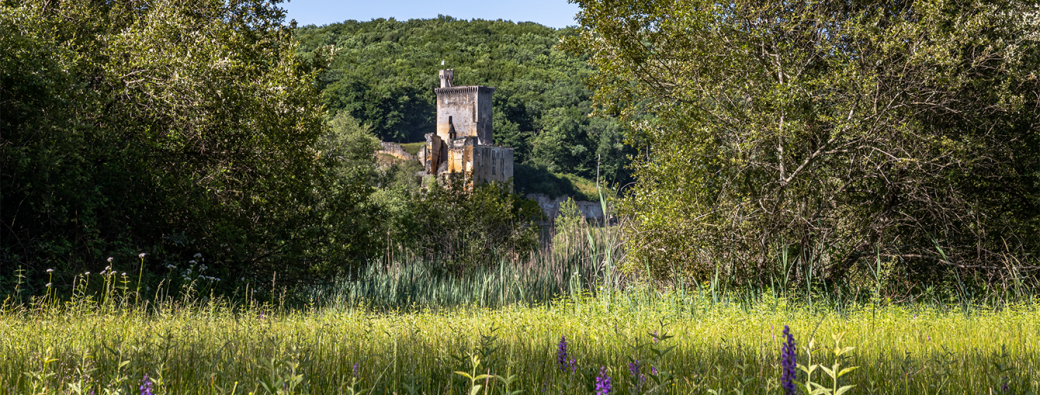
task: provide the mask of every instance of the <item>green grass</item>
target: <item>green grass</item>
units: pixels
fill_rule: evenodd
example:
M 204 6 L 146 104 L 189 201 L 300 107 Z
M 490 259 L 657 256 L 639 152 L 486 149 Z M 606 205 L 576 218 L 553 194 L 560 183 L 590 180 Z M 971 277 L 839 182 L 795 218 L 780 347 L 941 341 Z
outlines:
M 72 296 L 59 298 L 51 293 L 26 299 L 7 298 L 0 307 L 0 394 L 138 394 L 144 375 L 152 380 L 156 394 L 357 394 L 368 390 L 375 394 L 589 394 L 598 375 L 610 376 L 615 394 L 779 394 L 783 329 L 788 325 L 798 346 L 799 382 L 811 382 L 816 394 L 832 394 L 848 387 L 846 394 L 1039 394 L 1040 386 L 1040 304 L 1031 291 L 992 290 L 978 295 L 961 290 L 938 291 L 893 304 L 880 283 L 868 296 L 850 288 L 729 289 L 725 279 L 660 288 L 617 273 L 614 267 L 626 259 L 616 226 L 592 227 L 580 218 L 563 215 L 555 221 L 557 233 L 547 235 L 552 244 L 524 259 L 448 270 L 410 257 L 391 257 L 345 279 L 297 292 L 298 298 L 290 301 L 267 289 L 254 295 L 255 284 L 242 284 L 235 302 L 190 287 L 150 291 L 151 297 L 139 294 L 132 275 L 79 276 Z M 564 370 L 557 363 L 560 341 L 567 338 L 567 364 Z M 630 372 L 635 360 L 641 365 L 638 377 Z M 835 383 L 826 372 L 842 372 Z
M 403 150 L 408 153 L 412 155 L 417 155 L 418 153 L 426 144 L 425 142 L 417 142 L 413 143 L 406 143 L 400 144 Z
M 83 300 L 62 306 L 44 304 L 18 308 L 7 307 L 0 317 L 0 394 L 75 393 L 76 385 L 133 394 L 144 374 L 161 381 L 157 393 L 182 394 L 266 393 L 264 383 L 293 383 L 291 394 L 348 393 L 355 362 L 359 370 L 357 388 L 372 388 L 375 393 L 466 393 L 467 382 L 454 371 L 472 371 L 470 355 L 483 355 L 477 372 L 517 376 L 513 388 L 529 393 L 582 393 L 583 382 L 592 376 L 560 371 L 556 365 L 558 340 L 566 335 L 569 353 L 583 372 L 605 366 L 618 394 L 635 393 L 627 388 L 629 356 L 676 376 L 670 393 L 708 393 L 708 389 L 754 393 L 777 393 L 782 326 L 789 324 L 800 349 L 814 339 L 814 360 L 832 366 L 833 337 L 843 335 L 840 345 L 854 347 L 842 360 L 842 366 L 859 366 L 840 381 L 855 386 L 853 393 L 914 393 L 985 394 L 1007 382 L 1014 394 L 1040 390 L 1035 373 L 1040 370 L 1040 316 L 1035 306 L 1018 306 L 1000 311 L 946 312 L 923 306 L 887 306 L 875 312 L 870 306 L 856 306 L 843 314 L 812 312 L 783 300 L 765 300 L 753 306 L 714 303 L 706 293 L 659 293 L 633 290 L 609 298 L 564 298 L 550 304 L 489 309 L 476 307 L 376 313 L 363 306 L 333 305 L 292 310 L 257 303 L 239 305 L 196 299 L 120 307 L 118 299 L 103 306 Z M 657 360 L 649 347 L 676 347 Z M 675 337 L 654 344 L 650 334 L 656 331 Z M 487 380 L 497 394 L 503 383 Z M 797 357 L 804 364 L 809 354 L 803 349 Z
M 775 394 L 780 393 L 782 330 L 788 324 L 798 345 L 798 364 L 815 366 L 812 381 L 833 389 L 853 384 L 850 394 L 1040 394 L 1040 305 L 1030 298 L 987 304 L 987 298 L 893 304 L 882 296 L 867 304 L 815 295 L 810 306 L 807 296 L 769 290 L 727 292 L 712 282 L 664 291 L 627 280 L 615 275 L 611 265 L 624 258 L 622 250 L 611 248 L 610 227 L 590 234 L 580 222 L 553 237 L 556 246 L 521 262 L 508 262 L 450 273 L 416 260 L 397 259 L 390 265 L 377 264 L 345 281 L 314 289 L 292 308 L 282 299 L 259 301 L 248 297 L 235 302 L 189 289 L 153 291 L 150 299 L 139 298 L 131 277 L 91 275 L 69 299 L 48 294 L 19 302 L 9 298 L 0 307 L 0 394 L 138 394 L 144 374 L 154 380 L 155 394 L 349 394 L 371 389 L 374 394 L 467 394 L 475 384 L 483 386 L 479 393 L 502 394 L 508 380 L 509 390 L 527 394 L 584 394 L 601 371 L 613 379 L 614 394 Z M 565 371 L 556 364 L 560 337 L 566 336 L 568 357 L 578 369 Z M 854 367 L 834 384 L 821 368 Z M 637 390 L 628 365 L 637 360 L 646 379 Z M 471 381 L 459 373 L 490 376 Z M 242 294 L 253 295 L 252 285 L 243 284 Z

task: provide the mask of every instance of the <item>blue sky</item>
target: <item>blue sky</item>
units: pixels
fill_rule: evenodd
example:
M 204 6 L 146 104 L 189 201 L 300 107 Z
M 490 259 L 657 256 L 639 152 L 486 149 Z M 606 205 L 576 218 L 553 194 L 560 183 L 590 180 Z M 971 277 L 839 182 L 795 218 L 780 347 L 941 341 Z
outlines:
M 369 0 L 365 1 L 309 0 L 294 0 L 280 5 L 287 10 L 287 19 L 295 19 L 301 26 L 310 24 L 321 25 L 351 20 L 366 21 L 377 18 L 388 18 L 393 17 L 399 20 L 434 18 L 441 14 L 461 19 L 502 19 L 516 22 L 531 21 L 551 27 L 558 28 L 576 24 L 573 19 L 578 10 L 578 5 L 568 4 L 566 0 L 536 0 L 514 1 L 490 0 Z

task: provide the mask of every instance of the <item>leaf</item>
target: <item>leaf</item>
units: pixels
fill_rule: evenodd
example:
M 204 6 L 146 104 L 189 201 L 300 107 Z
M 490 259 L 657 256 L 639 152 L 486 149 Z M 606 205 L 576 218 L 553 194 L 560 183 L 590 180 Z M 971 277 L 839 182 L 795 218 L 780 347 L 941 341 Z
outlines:
M 858 368 L 858 366 L 853 366 L 855 367 L 849 367 L 841 370 L 838 374 L 838 376 L 839 378 L 844 375 Z
M 847 385 L 838 389 L 833 395 L 840 395 L 846 392 L 847 391 L 852 389 L 856 385 Z
M 470 374 L 460 371 L 455 371 L 454 373 L 458 375 L 462 376 L 472 381 L 475 380 Z

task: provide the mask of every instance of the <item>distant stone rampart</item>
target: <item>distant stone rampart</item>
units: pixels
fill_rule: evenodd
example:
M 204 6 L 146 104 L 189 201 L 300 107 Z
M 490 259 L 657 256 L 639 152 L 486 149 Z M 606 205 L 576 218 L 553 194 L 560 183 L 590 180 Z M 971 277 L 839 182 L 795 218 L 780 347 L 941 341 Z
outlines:
M 407 152 L 398 144 L 386 142 L 381 142 L 381 149 L 377 153 L 385 154 L 393 156 L 404 160 L 415 161 L 416 159 L 413 155 Z
M 538 193 L 526 194 L 526 198 L 537 202 L 547 217 L 551 220 L 556 218 L 559 213 L 561 204 L 571 197 L 567 196 L 561 196 L 554 199 L 544 194 Z M 600 202 L 580 201 L 575 201 L 578 208 L 587 220 L 603 221 L 604 215 Z

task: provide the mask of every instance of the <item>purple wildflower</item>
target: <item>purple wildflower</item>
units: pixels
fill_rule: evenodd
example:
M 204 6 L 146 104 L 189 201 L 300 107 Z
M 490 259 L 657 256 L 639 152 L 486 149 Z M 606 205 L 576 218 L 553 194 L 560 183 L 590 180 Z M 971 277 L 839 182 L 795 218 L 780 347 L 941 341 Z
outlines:
M 654 376 L 658 375 L 658 372 L 656 368 L 657 367 L 651 366 L 651 375 L 655 375 Z
M 571 373 L 576 373 L 577 368 L 576 359 L 572 359 L 569 361 L 569 365 L 571 369 Z
M 359 363 L 355 362 L 355 363 L 353 366 L 353 376 L 354 378 L 358 378 L 359 376 Z
M 795 378 L 797 364 L 796 359 L 796 345 L 792 334 L 791 336 L 789 327 L 785 325 L 783 333 L 786 339 L 786 343 L 782 346 L 782 359 L 781 364 L 782 368 L 781 387 L 786 395 L 791 395 L 795 394 L 794 378 Z
M 1007 393 L 1009 389 L 1009 386 L 1007 381 L 1007 377 L 1004 377 L 1004 381 L 1001 387 L 1002 389 L 1002 393 Z
M 595 382 L 596 386 L 595 390 L 597 395 L 607 395 L 611 394 L 612 390 L 611 379 L 608 375 L 605 367 L 601 367 L 600 373 Z
M 140 388 L 139 386 L 140 395 L 153 395 L 153 391 L 152 382 L 146 373 L 143 377 Z
M 562 336 L 558 345 L 558 352 L 557 357 L 559 368 L 562 370 L 567 371 L 568 365 L 567 343 L 566 342 L 565 336 Z
M 637 393 L 639 392 L 639 389 L 645 381 L 646 379 L 645 375 L 641 374 L 641 362 L 637 360 L 629 363 L 629 369 L 632 376 L 632 381 Z
M 655 330 L 652 337 L 654 343 L 656 344 L 658 341 L 658 332 L 659 331 Z

